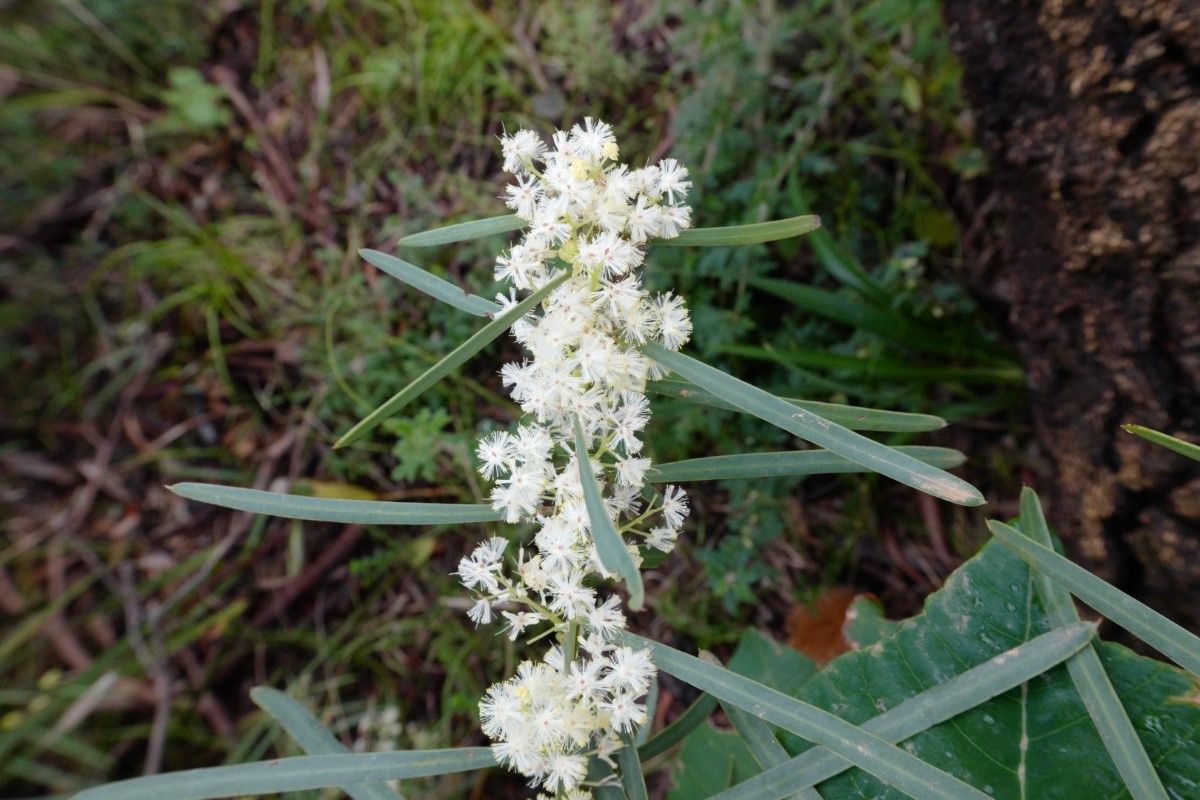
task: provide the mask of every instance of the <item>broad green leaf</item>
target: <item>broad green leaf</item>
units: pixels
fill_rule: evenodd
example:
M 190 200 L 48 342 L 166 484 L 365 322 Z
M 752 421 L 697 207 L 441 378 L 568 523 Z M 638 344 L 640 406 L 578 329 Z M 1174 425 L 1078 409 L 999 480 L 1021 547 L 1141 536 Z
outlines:
M 381 501 L 362 501 L 322 498 L 200 483 L 180 483 L 168 487 L 170 491 L 184 498 L 237 510 L 303 520 L 380 525 L 415 525 L 460 524 L 503 520 L 503 514 L 483 504 L 423 503 L 405 503 Z
M 723 703 L 730 703 L 747 710 L 763 720 L 792 732 L 826 748 L 911 797 L 923 800 L 987 800 L 987 795 L 908 753 L 816 706 L 795 700 L 780 692 L 674 649 L 628 633 L 618 636 L 627 645 L 651 648 L 653 661 L 661 670 L 714 695 Z
M 460 366 L 500 335 L 555 289 L 570 277 L 570 270 L 564 270 L 561 274 L 481 329 L 457 348 L 370 414 L 340 438 L 335 447 L 345 446 L 361 438 L 384 420 L 398 411 L 456 368 Z
M 1021 558 L 1101 614 L 1132 633 L 1194 675 L 1200 676 L 1200 640 L 1188 631 L 1056 553 L 1051 549 L 1033 542 L 1012 527 L 996 521 L 988 521 L 988 526 L 993 535 Z
M 844 457 L 826 450 L 807 450 L 745 454 L 699 458 L 661 464 L 647 471 L 646 480 L 651 483 L 675 483 L 691 481 L 799 476 L 818 474 L 865 472 L 869 469 Z M 901 446 L 892 449 L 926 464 L 941 468 L 953 468 L 962 464 L 966 458 L 958 451 L 941 447 Z
M 728 669 L 786 694 L 791 694 L 814 672 L 816 664 L 793 648 L 769 637 L 752 627 L 746 631 L 728 664 Z M 791 758 L 777 738 L 777 729 L 745 710 L 726 703 L 724 711 L 761 769 L 770 769 L 786 763 Z M 812 789 L 805 789 L 792 796 L 802 800 L 822 800 Z
M 812 232 L 820 227 L 820 218 L 814 214 L 767 222 L 734 226 L 710 228 L 695 228 L 682 231 L 679 236 L 671 239 L 651 239 L 648 244 L 656 246 L 741 246 L 762 243 L 800 236 Z
M 309 755 L 324 755 L 345 754 L 349 752 L 301 703 L 283 693 L 268 687 L 257 687 L 251 690 L 251 699 L 282 726 L 291 738 Z M 396 800 L 400 796 L 384 782 L 347 785 L 341 788 L 354 800 Z
M 488 747 L 476 747 L 426 751 L 292 757 L 241 765 L 194 769 L 121 781 L 87 789 L 74 796 L 73 800 L 206 800 L 210 798 L 228 798 L 346 786 L 398 779 L 426 777 L 487 768 L 496 764 Z
M 846 612 L 842 633 L 848 644 L 855 649 L 863 649 L 889 638 L 899 630 L 899 623 L 886 618 L 880 601 L 869 595 L 858 595 L 852 602 Z
M 712 797 L 714 793 L 743 782 L 760 773 L 760 769 L 744 741 L 736 732 L 716 729 L 712 724 L 707 722 L 688 737 L 680 752 L 672 774 L 673 789 L 667 794 L 668 800 L 694 800 Z
M 641 349 L 656 362 L 738 407 L 799 437 L 843 456 L 852 461 L 926 493 L 962 505 L 982 505 L 985 501 L 977 489 L 959 478 L 833 423 L 683 354 L 670 351 L 655 343 L 649 343 Z
M 1200 462 L 1200 446 L 1140 425 L 1126 424 L 1121 427 L 1127 431 L 1154 443 L 1172 450 Z
M 641 573 L 609 515 L 601 495 L 600 487 L 592 470 L 589 455 L 590 451 L 580 421 L 575 418 L 575 441 L 578 466 L 593 538 L 600 561 L 606 570 L 620 576 L 626 583 L 629 594 L 629 605 L 632 610 L 641 610 L 643 603 L 643 588 Z
M 1067 663 L 1068 672 L 1108 753 L 1134 800 L 1168 800 L 1168 795 L 1125 710 L 1094 649 L 1086 648 Z M 1045 575 L 1034 575 L 1034 585 L 1052 626 L 1065 626 L 1079 621 L 1079 616 L 1067 590 L 1055 584 Z M 1033 540 L 1047 547 L 1052 547 L 1052 538 L 1036 494 L 1026 486 L 1022 491 L 1020 503 L 1022 530 Z
M 1095 634 L 1095 625 L 1083 623 L 1043 634 L 1017 649 L 1008 651 L 934 686 L 863 722 L 862 727 L 893 743 L 907 739 L 933 726 L 947 721 L 995 697 L 1035 678 L 1084 648 Z M 823 748 L 811 748 L 789 761 L 716 796 L 713 800 L 780 800 L 800 788 L 813 786 L 851 768 L 849 764 Z
M 942 429 L 948 424 L 944 419 L 931 415 L 879 410 L 856 406 L 827 403 L 790 398 L 780 398 L 789 403 L 849 429 L 886 432 L 921 432 Z M 741 409 L 688 381 L 666 378 L 648 383 L 648 390 L 663 396 L 680 398 L 702 405 L 737 411 Z
M 378 251 L 367 249 L 359 249 L 359 255 L 369 263 L 390 275 L 436 299 L 440 300 L 456 308 L 481 317 L 492 316 L 501 309 L 498 304 L 473 294 L 469 295 L 460 288 L 436 276 L 424 269 L 395 257 Z
M 667 751 L 686 738 L 709 717 L 716 708 L 717 702 L 711 695 L 701 694 L 675 721 L 653 736 L 643 745 L 639 746 L 639 756 L 642 761 L 646 761 Z
M 410 247 L 429 247 L 471 240 L 497 234 L 510 232 L 524 227 L 529 223 L 514 214 L 464 222 L 410 235 L 400 240 L 398 245 Z
M 844 654 L 818 673 L 798 692 L 798 698 L 821 707 L 836 709 L 839 716 L 888 737 L 905 736 L 904 749 L 997 798 L 1125 798 L 1122 778 L 1112 763 L 1065 666 L 1060 665 L 950 719 L 913 735 L 912 729 L 882 730 L 873 719 L 905 702 L 924 699 L 944 685 L 958 683 L 957 691 L 969 704 L 989 697 L 999 680 L 971 670 L 990 661 L 1002 667 L 1029 656 L 1031 644 L 1051 627 L 1036 596 L 1030 567 L 995 541 L 952 574 L 942 589 L 927 599 L 923 615 L 903 622 L 897 634 L 868 649 Z M 1185 699 L 1196 695 L 1195 680 L 1171 666 L 1137 656 L 1119 645 L 1099 643 L 1094 646 L 1165 786 L 1179 797 L 1189 797 L 1200 783 L 1200 704 Z M 897 799 L 902 795 L 857 768 L 817 786 L 825 800 Z M 800 738 L 785 733 L 784 743 L 792 753 L 811 747 Z M 965 673 L 974 686 L 950 680 Z M 1069 628 L 1053 631 L 1053 637 L 1069 634 Z
M 817 670 L 813 661 L 792 647 L 776 640 L 754 628 L 747 628 L 727 665 L 731 671 L 752 679 L 784 694 L 793 695 Z

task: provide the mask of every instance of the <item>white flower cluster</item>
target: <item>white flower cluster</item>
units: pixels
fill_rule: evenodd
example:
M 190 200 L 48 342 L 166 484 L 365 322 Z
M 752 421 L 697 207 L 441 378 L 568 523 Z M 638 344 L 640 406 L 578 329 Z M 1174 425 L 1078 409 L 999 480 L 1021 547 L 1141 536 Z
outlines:
M 497 482 L 490 498 L 508 522 L 532 522 L 537 528 L 531 553 L 522 549 L 514 563 L 504 564 L 505 539 L 491 538 L 462 561 L 456 574 L 478 597 L 468 616 L 478 624 L 502 617 L 510 638 L 553 636 L 557 643 L 541 663 L 525 661 L 512 679 L 492 686 L 481 703 L 481 718 L 497 759 L 561 799 L 582 800 L 592 796 L 583 784 L 589 756 L 608 759 L 647 718 L 643 698 L 657 674 L 648 652 L 613 645 L 612 635 L 626 626 L 617 596 L 598 599 L 591 576 L 611 577 L 601 564 L 593 538 L 577 459 L 588 458 L 609 515 L 637 565 L 640 543 L 669 553 L 689 511 L 686 493 L 672 485 L 644 507 L 640 496 L 651 461 L 643 456 L 640 435 L 651 416 L 644 386 L 661 371 L 637 349 L 650 340 L 676 351 L 691 337 L 691 321 L 681 300 L 669 293 L 650 296 L 637 275 L 648 239 L 671 238 L 690 225 L 687 171 L 672 158 L 634 171 L 616 161 L 619 152 L 610 125 L 588 118 L 583 125 L 555 133 L 549 148 L 536 133 L 524 130 L 502 138 L 505 170 L 517 177 L 507 190 L 508 206 L 529 223 L 524 239 L 496 261 L 496 278 L 510 282 L 515 289 L 497 299 L 507 308 L 517 303 L 516 290 L 535 290 L 570 275 L 512 329 L 530 357 L 502 368 L 502 379 L 527 416 L 515 432 L 499 431 L 482 437 L 477 449 L 483 476 Z M 589 452 L 575 453 L 575 421 L 579 421 Z

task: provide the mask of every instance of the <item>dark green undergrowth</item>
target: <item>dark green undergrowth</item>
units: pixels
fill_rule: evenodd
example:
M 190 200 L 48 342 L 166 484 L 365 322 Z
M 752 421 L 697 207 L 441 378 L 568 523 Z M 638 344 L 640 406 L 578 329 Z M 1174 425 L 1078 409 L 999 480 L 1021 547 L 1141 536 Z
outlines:
M 497 344 L 361 446 L 334 451 L 333 440 L 468 335 L 473 319 L 422 299 L 356 258 L 359 246 L 391 251 L 405 233 L 502 212 L 495 136 L 504 129 L 551 127 L 592 114 L 615 124 L 626 153 L 676 156 L 693 170 L 696 221 L 706 227 L 818 212 L 825 226 L 819 237 L 753 248 L 655 252 L 656 283 L 686 296 L 697 326 L 693 352 L 779 394 L 969 417 L 1014 409 L 1019 374 L 960 284 L 959 224 L 950 193 L 981 169 L 935 4 L 866 0 L 779 5 L 735 2 L 531 6 L 271 0 L 225 12 L 200 3 L 99 0 L 85 3 L 10 3 L 0 10 L 0 138 L 0 365 L 5 371 L 0 453 L 9 476 L 0 564 L 12 622 L 0 623 L 0 793 L 33 796 L 144 770 L 163 740 L 162 769 L 257 758 L 282 745 L 244 697 L 253 682 L 289 687 L 329 713 L 347 742 L 427 746 L 477 740 L 476 703 L 485 681 L 511 667 L 518 654 L 467 623 L 450 570 L 481 530 L 362 531 L 324 567 L 320 557 L 347 534 L 337 526 L 217 517 L 167 497 L 162 485 L 193 478 L 337 496 L 481 501 L 471 464 L 474 438 L 516 415 L 491 366 L 512 344 Z M 881 536 L 872 508 L 895 506 L 897 525 L 920 538 L 918 513 L 902 492 L 863 477 L 723 483 L 705 501 L 654 602 L 665 623 L 706 648 L 737 640 L 746 626 L 776 622 L 786 603 L 825 581 L 853 579 L 860 546 Z M 664 399 L 651 451 L 661 461 L 795 444 L 740 414 L 690 412 Z M 434 251 L 421 264 L 486 297 L 500 238 Z M 773 290 L 770 279 L 816 288 L 879 313 L 849 322 Z M 811 566 L 782 584 L 772 553 L 802 553 Z M 284 587 L 315 570 L 318 578 L 266 618 Z M 110 478 L 90 488 L 75 465 L 94 462 Z M 953 354 L 938 350 L 946 325 L 969 347 Z M 89 709 L 97 685 L 132 692 Z M 811 530 L 796 518 L 806 504 L 827 504 Z M 380 731 L 387 707 L 398 709 L 400 729 Z

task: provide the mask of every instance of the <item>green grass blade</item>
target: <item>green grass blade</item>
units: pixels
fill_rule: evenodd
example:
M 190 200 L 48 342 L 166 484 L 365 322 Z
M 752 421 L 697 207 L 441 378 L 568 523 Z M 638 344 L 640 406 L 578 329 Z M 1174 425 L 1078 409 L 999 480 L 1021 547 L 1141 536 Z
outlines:
M 647 471 L 646 480 L 651 483 L 677 483 L 691 481 L 762 478 L 767 477 L 789 477 L 819 474 L 865 472 L 868 468 L 827 450 L 809 450 L 744 454 L 699 458 L 661 464 Z M 948 448 L 921 446 L 900 446 L 892 449 L 929 465 L 944 469 L 960 466 L 966 459 L 961 452 Z
M 347 786 L 397 779 L 418 778 L 487 768 L 495 765 L 490 749 L 484 747 L 424 751 L 291 757 L 249 764 L 196 769 L 132 779 L 86 789 L 74 796 L 73 800 L 204 800 Z
M 1050 631 L 902 702 L 886 712 L 863 723 L 861 728 L 893 743 L 903 741 L 1033 679 L 1087 647 L 1095 634 L 1096 626 L 1089 623 L 1078 624 Z M 777 767 L 773 768 L 715 796 L 709 800 L 782 800 L 799 789 L 814 786 L 850 768 L 850 764 L 827 749 L 814 748 Z
M 632 737 L 626 735 L 621 737 L 625 744 L 617 753 L 617 759 L 621 774 L 621 782 L 627 800 L 648 800 L 648 794 L 638 749 L 633 743 Z
M 876 379 L 900 379 L 925 383 L 939 381 L 955 381 L 1009 385 L 1016 385 L 1023 382 L 1024 374 L 1019 366 L 943 367 L 914 364 L 906 360 L 885 356 L 859 357 L 821 350 L 786 348 L 781 349 L 768 346 L 740 345 L 732 344 L 719 347 L 720 352 L 747 358 L 784 364 L 793 368 L 807 368 L 857 373 Z
M 282 692 L 266 687 L 255 687 L 250 693 L 252 701 L 279 723 L 293 740 L 309 755 L 326 755 L 345 754 L 349 752 L 302 704 Z M 384 782 L 352 785 L 341 787 L 353 800 L 397 800 L 400 795 Z
M 873 305 L 840 292 L 834 292 L 789 281 L 767 278 L 749 278 L 748 285 L 784 299 L 808 313 L 818 315 L 849 326 L 874 333 L 888 340 L 908 347 L 915 351 L 932 353 L 945 356 L 959 356 L 969 352 L 974 355 L 982 353 L 999 356 L 1003 354 L 977 342 L 956 336 L 946 336 L 944 330 L 921 323 L 889 308 Z
M 661 669 L 688 683 L 712 694 L 721 701 L 743 708 L 765 721 L 790 731 L 827 749 L 908 795 L 919 800 L 987 800 L 988 795 L 937 769 L 875 735 L 845 721 L 831 713 L 794 699 L 737 674 L 653 641 L 623 632 L 618 638 L 630 646 L 651 648 L 653 662 Z
M 818 260 L 827 272 L 846 285 L 861 292 L 877 305 L 887 306 L 892 300 L 892 294 L 872 277 L 851 254 L 838 245 L 831 234 L 826 230 L 817 230 L 806 241 L 813 248 Z
M 988 526 L 993 535 L 1018 556 L 1101 614 L 1140 638 L 1181 667 L 1200 677 L 1200 638 L 1048 548 L 1033 542 L 1014 528 L 998 521 L 988 520 Z
M 658 246 L 741 246 L 769 242 L 803 235 L 818 229 L 821 225 L 820 218 L 814 214 L 785 219 L 745 225 L 723 227 L 690 229 L 682 231 L 679 236 L 671 239 L 651 239 L 648 244 Z
M 811 401 L 793 398 L 781 398 L 787 402 L 849 429 L 886 432 L 924 432 L 944 428 L 947 423 L 940 417 L 931 415 L 880 410 L 857 406 Z M 679 398 L 702 405 L 736 411 L 741 409 L 690 382 L 674 378 L 665 378 L 648 383 L 647 389 L 662 396 Z
M 575 436 L 576 452 L 582 486 L 592 534 L 600 561 L 606 570 L 618 575 L 626 582 L 630 597 L 629 602 L 630 608 L 636 611 L 642 609 L 644 592 L 640 571 L 629 553 L 619 532 L 610 518 L 601 496 L 601 490 L 593 472 L 588 454 L 589 450 L 581 424 L 576 417 L 575 424 Z
M 1168 800 L 1168 794 L 1094 648 L 1088 647 L 1067 662 L 1069 674 L 1112 760 L 1134 800 Z M 1036 574 L 1034 585 L 1052 626 L 1061 627 L 1079 622 L 1079 617 L 1068 592 L 1043 574 Z M 1020 519 L 1023 532 L 1034 541 L 1046 547 L 1052 547 L 1051 535 L 1036 493 L 1026 486 L 1020 497 Z
M 643 762 L 662 754 L 681 742 L 710 716 L 717 706 L 717 699 L 704 692 L 673 722 L 638 748 L 640 758 Z
M 961 479 L 833 423 L 683 354 L 669 351 L 654 342 L 641 348 L 653 360 L 736 406 L 801 438 L 839 454 L 850 460 L 919 490 L 957 504 L 971 506 L 984 504 L 985 500 L 976 488 Z
M 497 304 L 479 296 L 467 293 L 457 286 L 442 279 L 422 268 L 382 252 L 368 249 L 359 249 L 359 255 L 366 261 L 379 269 L 424 293 L 466 312 L 483 317 L 492 316 L 501 309 Z
M 232 509 L 287 518 L 317 521 L 379 525 L 420 525 L 453 524 L 497 521 L 503 519 L 503 514 L 484 504 L 408 503 L 321 498 L 201 483 L 182 483 L 167 487 L 170 491 L 184 498 Z
M 723 707 L 734 728 L 755 760 L 763 770 L 770 770 L 786 764 L 791 758 L 776 736 L 773 728 L 767 723 L 743 709 L 731 704 Z M 793 793 L 789 793 L 786 797 L 801 800 L 823 800 L 813 787 L 804 787 Z
M 400 240 L 399 245 L 409 247 L 429 247 L 471 240 L 497 234 L 510 232 L 524 227 L 529 223 L 514 214 L 464 222 L 410 235 Z
M 549 294 L 571 276 L 569 270 L 564 270 L 561 274 L 487 325 L 361 421 L 339 439 L 334 447 L 343 447 L 361 438 L 384 420 L 398 411 L 456 368 L 460 366 L 500 335 Z
M 1195 460 L 1200 461 L 1200 446 L 1140 425 L 1127 424 L 1121 426 L 1125 431 L 1129 432 Z

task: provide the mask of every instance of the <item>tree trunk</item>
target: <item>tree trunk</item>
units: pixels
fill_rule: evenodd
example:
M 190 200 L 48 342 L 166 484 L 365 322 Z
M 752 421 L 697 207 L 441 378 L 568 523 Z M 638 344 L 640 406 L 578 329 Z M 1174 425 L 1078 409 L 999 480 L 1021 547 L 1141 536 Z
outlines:
M 1036 432 L 1046 463 L 1038 478 L 1051 523 L 1088 567 L 1192 629 L 1200 629 L 1200 465 L 1121 431 L 1121 423 L 1141 424 L 1196 441 L 1200 430 L 1200 3 L 1195 0 L 986 0 L 945 0 L 951 39 L 964 67 L 964 88 L 975 110 L 980 138 L 990 158 L 1002 229 L 1002 258 L 970 275 L 974 291 L 1006 309 L 1008 326 L 1026 366 Z

